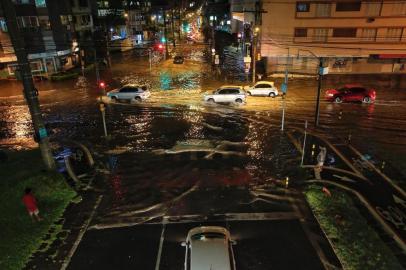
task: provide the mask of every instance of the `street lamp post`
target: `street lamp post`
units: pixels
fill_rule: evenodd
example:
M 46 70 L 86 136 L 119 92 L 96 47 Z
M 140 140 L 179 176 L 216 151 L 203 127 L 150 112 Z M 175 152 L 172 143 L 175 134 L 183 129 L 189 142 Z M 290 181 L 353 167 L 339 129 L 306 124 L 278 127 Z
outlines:
M 325 71 L 329 69 L 325 68 L 324 67 L 324 58 L 322 57 L 320 57 L 313 53 L 311 50 L 299 49 L 298 52 L 298 56 L 297 56 L 299 59 L 299 51 L 301 50 L 306 51 L 313 55 L 313 56 L 319 60 L 317 73 L 318 75 L 318 84 L 317 95 L 315 113 L 315 115 L 314 124 L 316 128 L 319 124 L 320 100 L 323 76 L 324 75 L 328 73 Z
M 149 70 L 151 74 L 152 71 L 152 50 L 150 49 L 148 50 L 149 54 Z
M 319 124 L 319 120 L 320 102 L 321 88 L 324 71 L 323 68 L 323 59 L 321 56 L 319 59 L 318 78 L 318 88 L 316 104 L 315 115 L 315 126 L 317 127 Z
M 260 29 L 257 25 L 254 30 L 253 41 L 253 45 L 252 66 L 253 64 L 252 71 L 252 83 L 255 84 L 256 78 L 256 66 L 257 42 L 258 34 L 260 30 Z

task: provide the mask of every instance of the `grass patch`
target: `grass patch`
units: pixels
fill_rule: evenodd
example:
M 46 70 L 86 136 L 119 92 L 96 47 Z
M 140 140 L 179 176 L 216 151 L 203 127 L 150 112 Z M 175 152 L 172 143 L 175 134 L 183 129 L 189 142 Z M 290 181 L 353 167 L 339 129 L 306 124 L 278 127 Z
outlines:
M 76 194 L 66 183 L 63 177 L 59 174 L 45 171 L 39 150 L 33 150 L 21 152 L 7 152 L 8 156 L 8 162 L 0 164 L 0 229 L 0 269 L 22 269 L 27 262 L 32 253 L 40 249 L 46 249 L 56 238 L 58 233 L 62 230 L 62 226 L 54 224 L 62 215 L 66 207 Z M 22 202 L 22 198 L 24 190 L 27 186 L 32 187 L 34 194 L 37 199 L 41 217 L 44 220 L 38 223 L 33 223 L 28 215 Z
M 305 189 L 305 195 L 313 211 L 326 235 L 332 242 L 337 255 L 340 259 L 345 269 L 358 270 L 392 270 L 403 269 L 397 259 L 372 228 L 368 224 L 356 207 L 353 201 L 346 193 L 335 190 L 332 193 L 332 197 L 328 197 L 321 191 L 321 187 L 313 185 Z M 342 222 L 337 222 L 335 215 L 339 215 L 343 217 Z

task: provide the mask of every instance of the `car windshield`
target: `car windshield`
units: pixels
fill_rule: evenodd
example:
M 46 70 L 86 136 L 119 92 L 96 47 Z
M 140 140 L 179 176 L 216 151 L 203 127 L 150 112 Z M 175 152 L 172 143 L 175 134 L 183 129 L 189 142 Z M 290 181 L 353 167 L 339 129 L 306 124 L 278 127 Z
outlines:
M 200 233 L 196 234 L 191 237 L 192 240 L 196 240 L 213 239 L 224 239 L 225 237 L 226 236 L 222 233 L 213 232 L 210 232 L 206 233 Z

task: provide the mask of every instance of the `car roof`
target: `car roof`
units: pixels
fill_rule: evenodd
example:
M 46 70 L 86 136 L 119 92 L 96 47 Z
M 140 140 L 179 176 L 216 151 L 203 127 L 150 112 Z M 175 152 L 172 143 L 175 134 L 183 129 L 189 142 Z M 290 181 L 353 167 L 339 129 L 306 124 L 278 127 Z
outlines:
M 255 84 L 257 85 L 258 84 L 269 84 L 273 86 L 274 84 L 274 82 L 270 81 L 259 81 Z
M 242 88 L 242 86 L 234 85 L 225 85 L 218 88 L 218 89 L 233 88 L 243 89 Z
M 200 227 L 196 227 L 192 229 L 188 232 L 187 239 L 191 245 L 191 265 L 193 270 L 228 269 L 232 269 L 230 263 L 230 256 L 233 256 L 229 252 L 228 246 L 229 244 L 230 234 L 227 229 L 219 226 L 202 226 Z M 222 238 L 208 238 L 192 239 L 193 236 L 199 234 L 204 234 L 207 233 L 219 233 L 225 236 Z
M 347 84 L 343 86 L 346 88 L 354 88 L 356 87 L 359 88 L 357 87 L 362 88 L 366 88 L 364 87 L 360 84 L 356 83 L 352 84 Z
M 141 85 L 133 84 L 127 84 L 125 85 L 121 88 L 127 87 L 131 88 L 135 88 L 142 87 Z
M 191 269 L 196 270 L 201 270 L 220 269 L 224 270 L 231 269 L 230 260 L 230 255 L 228 247 L 228 243 L 225 239 L 219 238 L 208 238 L 210 239 L 196 240 L 192 240 L 191 245 Z

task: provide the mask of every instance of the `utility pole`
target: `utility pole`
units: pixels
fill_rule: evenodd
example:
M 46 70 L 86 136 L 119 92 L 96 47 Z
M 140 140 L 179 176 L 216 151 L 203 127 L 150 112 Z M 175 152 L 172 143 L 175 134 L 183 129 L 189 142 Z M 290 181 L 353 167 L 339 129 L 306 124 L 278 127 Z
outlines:
M 285 120 L 285 116 L 286 100 L 285 102 L 288 86 L 288 79 L 290 58 L 290 49 L 288 46 L 288 54 L 286 62 L 285 71 L 285 75 L 284 82 L 282 85 L 281 89 L 283 93 L 282 100 L 282 116 L 281 131 L 284 131 Z
M 175 31 L 174 16 L 174 12 L 173 8 L 174 8 L 172 5 L 171 14 L 171 21 L 172 33 L 173 41 L 173 45 L 174 49 L 176 47 L 175 36 Z
M 320 103 L 321 87 L 323 76 L 323 58 L 321 57 L 319 57 L 319 61 L 318 78 L 318 86 L 317 97 L 315 115 L 315 123 L 314 123 L 316 127 L 319 125 L 319 119 Z
M 17 22 L 14 4 L 13 4 L 11 0 L 0 0 L 10 37 L 18 63 L 18 68 L 22 77 L 23 91 L 31 116 L 34 128 L 35 135 L 38 140 L 39 146 L 41 151 L 42 157 L 47 169 L 51 170 L 55 169 L 55 164 L 49 144 L 49 139 L 41 112 L 38 97 L 38 92 L 34 86 L 30 65 L 26 51 L 24 41 L 21 37 Z
M 163 9 L 164 26 L 164 30 L 165 46 L 165 59 L 168 59 L 169 57 L 168 47 L 167 32 L 167 25 L 166 14 L 166 10 Z
M 259 27 L 256 26 L 254 29 L 253 40 L 253 48 L 252 53 L 253 51 L 252 58 L 252 83 L 255 84 L 256 80 L 256 63 L 257 45 L 257 36 L 259 31 Z

